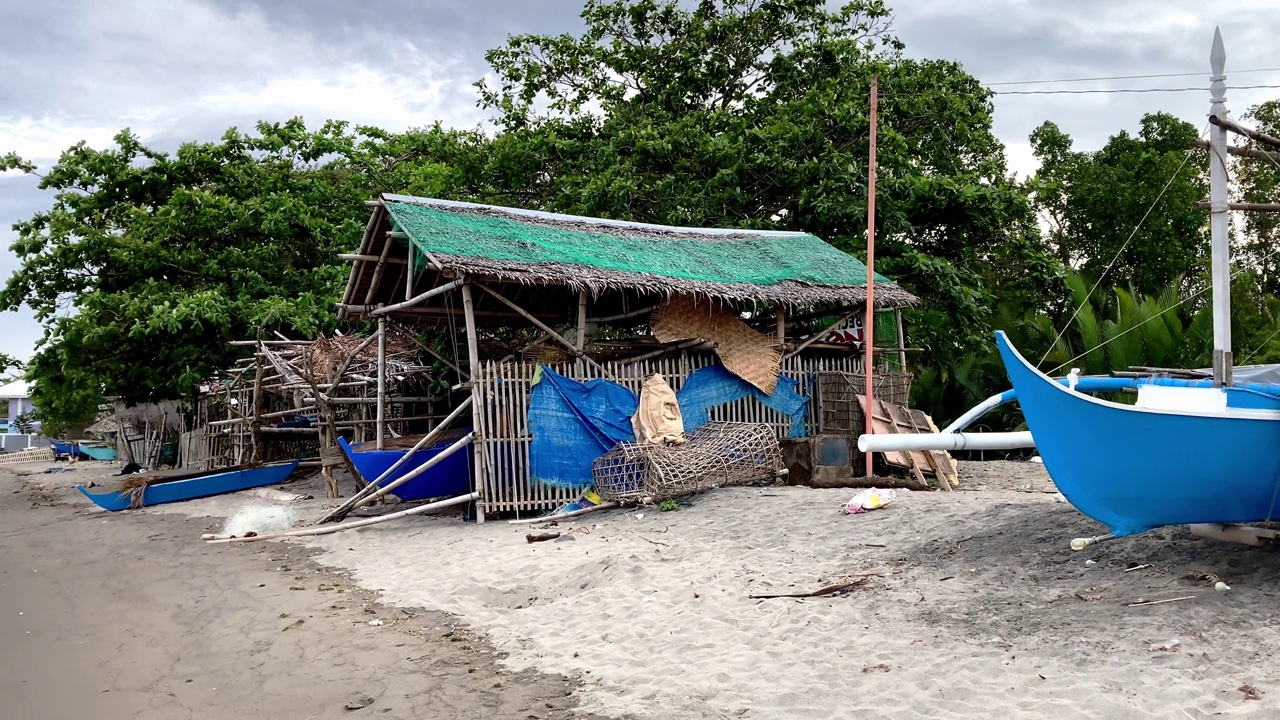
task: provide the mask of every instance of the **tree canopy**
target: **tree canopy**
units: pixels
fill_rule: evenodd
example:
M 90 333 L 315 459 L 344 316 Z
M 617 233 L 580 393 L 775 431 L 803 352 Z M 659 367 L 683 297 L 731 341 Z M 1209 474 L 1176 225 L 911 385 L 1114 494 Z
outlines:
M 106 394 L 134 401 L 188 397 L 198 381 L 232 359 L 227 340 L 284 332 L 300 336 L 331 329 L 347 270 L 335 255 L 355 247 L 368 216 L 362 202 L 386 191 L 665 224 L 803 230 L 858 256 L 865 252 L 870 85 L 879 81 L 876 267 L 925 301 L 907 314 L 920 404 L 943 420 L 1004 384 L 989 332 L 1004 327 L 1033 355 L 1047 354 L 1046 367 L 1073 359 L 1089 367 L 1200 362 L 1205 348 L 1203 279 L 1208 249 L 1206 213 L 1193 205 L 1207 194 L 1206 153 L 1189 150 L 1196 128 L 1163 112 L 1145 115 L 1137 133 L 1118 132 L 1099 151 L 1083 152 L 1054 123 L 1044 123 L 1030 138 L 1041 169 L 1024 183 L 1012 179 L 993 127 L 992 95 L 958 63 L 907 57 L 882 0 L 852 0 L 834 8 L 825 0 L 586 0 L 581 34 L 516 36 L 487 54 L 493 80 L 477 83 L 479 102 L 494 122 L 488 133 L 431 127 L 395 132 L 331 121 L 311 131 L 298 118 L 161 153 L 124 130 L 109 150 L 74 145 L 40 181 L 54 196 L 53 206 L 16 226 L 21 267 L 0 292 L 0 308 L 33 307 L 47 332 L 28 368 L 43 420 L 85 420 Z M 1280 359 L 1277 218 L 1250 215 L 1238 240 L 1243 268 L 1234 297 L 1239 356 L 1256 345 L 1258 358 Z M 1274 203 L 1280 165 L 1233 168 L 1243 200 Z M 1280 135 L 1280 103 L 1272 101 L 1244 116 L 1265 131 Z M 0 169 L 41 170 L 13 154 L 0 158 Z
M 877 238 L 878 267 L 926 301 L 913 318 L 913 338 L 931 353 L 924 361 L 948 361 L 989 339 L 989 309 L 997 295 L 1031 300 L 1060 283 L 1058 266 L 1040 244 L 1034 215 L 1019 187 L 1008 177 L 1003 147 L 993 134 L 990 93 L 954 62 L 908 59 L 889 30 L 889 12 L 879 0 L 858 0 L 831 11 L 823 0 L 706 0 L 689 9 L 667 0 L 591 0 L 582 14 L 587 30 L 580 36 L 518 36 L 487 55 L 499 80 L 495 86 L 480 83 L 482 105 L 496 113 L 504 132 L 494 140 L 489 163 L 498 196 L 505 201 L 565 212 L 679 225 L 752 226 L 805 230 L 858 255 L 865 249 L 870 81 L 876 75 L 880 84 Z
M 1034 206 L 1048 225 L 1047 239 L 1061 263 L 1096 279 L 1105 273 L 1107 282 L 1118 286 L 1132 285 L 1139 293 L 1159 293 L 1178 278 L 1195 279 L 1196 269 L 1208 260 L 1207 211 L 1195 209 L 1195 203 L 1207 196 L 1207 152 L 1188 150 L 1198 135 L 1195 127 L 1164 112 L 1144 115 L 1137 136 L 1123 130 L 1114 136 L 1097 152 L 1073 151 L 1071 138 L 1050 121 L 1033 131 L 1030 142 L 1041 167 L 1026 185 Z
M 82 143 L 71 148 L 42 177 L 40 186 L 55 192 L 53 207 L 15 226 L 19 236 L 13 247 L 23 264 L 0 292 L 0 303 L 8 310 L 27 303 L 47 330 L 27 371 L 34 380 L 33 400 L 47 418 L 66 421 L 90 418 L 105 394 L 131 402 L 188 397 L 196 384 L 234 357 L 227 341 L 283 330 L 306 336 L 335 325 L 333 308 L 347 271 L 337 257 L 364 228 L 364 201 L 380 190 L 452 186 L 447 149 L 464 146 L 467 136 L 438 128 L 399 136 L 333 121 L 311 132 L 297 119 L 282 124 L 260 123 L 254 135 L 230 130 L 217 142 L 186 144 L 170 155 L 147 147 L 127 129 L 116 136 L 114 149 L 95 150 Z M 1 166 L 34 172 L 36 168 L 10 154 Z

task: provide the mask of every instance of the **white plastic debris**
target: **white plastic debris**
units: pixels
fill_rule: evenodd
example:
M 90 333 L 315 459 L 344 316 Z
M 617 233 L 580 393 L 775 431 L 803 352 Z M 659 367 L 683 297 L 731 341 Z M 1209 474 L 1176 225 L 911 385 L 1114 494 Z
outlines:
M 1215 584 L 1215 590 L 1221 592 L 1225 592 L 1231 589 L 1226 583 L 1220 581 Z
M 1039 456 L 1034 456 L 1030 458 L 1030 462 L 1039 464 L 1043 464 L 1043 459 Z
M 251 531 L 260 535 L 290 530 L 297 522 L 297 514 L 294 509 L 286 507 L 257 505 L 242 508 L 227 520 L 223 529 L 223 534 L 242 537 Z
M 1089 566 L 1097 564 L 1097 561 L 1093 559 L 1087 559 L 1084 564 L 1087 566 Z
M 859 492 L 840 509 L 845 514 L 857 514 L 881 508 L 893 502 L 897 496 L 894 489 L 883 489 L 869 488 Z
M 379 627 L 385 624 L 382 619 L 369 620 L 368 625 L 372 627 Z

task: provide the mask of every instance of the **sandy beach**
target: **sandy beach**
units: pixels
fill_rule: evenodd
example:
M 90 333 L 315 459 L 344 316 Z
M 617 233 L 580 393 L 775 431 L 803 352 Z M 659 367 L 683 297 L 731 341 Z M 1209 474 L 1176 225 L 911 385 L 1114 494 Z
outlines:
M 1167 529 L 1071 552 L 1069 540 L 1102 531 L 1060 499 L 1039 464 L 962 463 L 962 492 L 905 493 L 885 509 L 847 517 L 838 510 L 854 491 L 771 486 L 721 489 L 691 498 L 677 510 L 605 511 L 548 527 L 491 522 L 479 527 L 464 523 L 459 512 L 422 517 L 301 541 L 205 547 L 198 535 L 222 528 L 223 519 L 262 500 L 226 496 L 107 516 L 67 493 L 73 472 L 36 478 L 75 513 L 63 523 L 85 539 L 111 537 L 97 552 L 124 563 L 131 588 L 157 581 L 204 589 L 202 619 L 178 617 L 175 626 L 224 637 L 214 655 L 229 652 L 230 636 L 258 626 L 276 648 L 287 635 L 290 649 L 267 652 L 281 667 L 262 666 L 250 674 L 234 662 L 220 670 L 240 700 L 319 682 L 333 693 L 320 706 L 333 713 L 366 682 L 392 675 L 374 694 L 388 702 L 405 694 L 402 685 L 422 682 L 460 709 L 494 708 L 486 717 L 743 718 L 1183 718 L 1279 716 L 1274 609 L 1280 588 L 1275 551 L 1193 538 L 1185 528 Z M 341 611 L 322 611 L 337 595 L 311 589 L 346 577 L 386 606 L 413 613 L 418 627 L 466 627 L 470 673 L 412 674 L 405 658 L 459 651 L 452 642 L 397 649 L 406 636 L 368 627 L 358 602 Z M 289 591 L 294 576 L 274 571 L 290 553 L 327 567 L 301 591 Z M 749 596 L 808 592 L 863 577 L 865 583 L 837 597 L 756 599 Z M 180 663 L 165 662 L 165 676 L 180 684 L 201 665 L 194 636 Z M 327 626 L 308 618 L 300 633 L 281 630 L 308 593 Z M 130 602 L 146 611 L 115 613 L 154 628 L 149 612 L 181 599 L 173 596 Z M 390 706 L 391 717 L 468 717 L 463 713 L 432 715 L 429 703 Z M 310 499 L 296 509 L 301 517 L 317 515 L 324 501 Z M 528 544 L 527 533 L 560 532 L 557 540 Z M 208 627 L 212 618 L 234 619 L 233 634 Z M 505 673 L 530 679 L 514 697 Z M 110 665 L 114 653 L 94 659 L 103 674 Z M 542 707 L 558 691 L 565 709 Z M 8 535 L 4 543 L 33 542 L 27 535 Z M 1219 578 L 1232 590 L 1214 591 Z
M 324 720 L 336 718 L 583 718 L 570 694 L 578 683 L 542 673 L 513 671 L 500 665 L 485 638 L 444 613 L 391 608 L 354 584 L 346 574 L 311 562 L 314 550 L 298 545 L 266 544 L 233 549 L 206 547 L 197 536 L 222 521 L 148 512 L 109 513 L 96 509 L 72 485 L 118 469 L 82 463 L 73 473 L 19 476 L 10 466 L 0 470 L 0 677 L 1 717 L 17 720 L 225 720 L 232 717 L 265 720 Z

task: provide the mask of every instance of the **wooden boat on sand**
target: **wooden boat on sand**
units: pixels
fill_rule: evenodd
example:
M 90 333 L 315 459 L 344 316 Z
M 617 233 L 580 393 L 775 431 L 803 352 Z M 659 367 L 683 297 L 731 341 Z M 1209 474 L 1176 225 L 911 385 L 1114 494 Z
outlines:
M 297 468 L 302 457 L 290 462 L 267 465 L 250 465 L 172 476 L 135 476 L 126 478 L 121 490 L 95 493 L 82 486 L 76 486 L 82 493 L 98 506 L 110 511 L 116 511 L 219 495 L 282 482 Z

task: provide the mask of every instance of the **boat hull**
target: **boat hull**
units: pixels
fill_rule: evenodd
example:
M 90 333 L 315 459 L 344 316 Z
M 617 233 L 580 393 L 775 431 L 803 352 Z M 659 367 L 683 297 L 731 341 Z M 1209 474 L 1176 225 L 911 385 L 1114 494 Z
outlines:
M 78 450 L 92 459 L 106 462 L 115 461 L 117 458 L 117 449 L 114 447 L 80 444 L 78 444 Z
M 142 496 L 142 507 L 182 501 L 223 494 L 279 483 L 286 479 L 299 465 L 301 458 L 291 462 L 206 475 L 190 479 L 156 483 L 147 486 Z M 116 492 L 92 493 L 82 486 L 77 486 L 79 490 L 94 503 L 105 510 L 118 511 L 130 509 L 130 499 L 128 493 Z
M 1280 518 L 1280 413 L 1267 410 L 1230 410 L 1216 414 L 1142 408 L 1109 402 L 1070 390 L 1032 367 L 1010 344 L 1003 333 L 997 333 L 998 348 L 1028 425 L 1048 473 L 1067 500 L 1086 515 L 1108 526 L 1119 537 L 1162 526 L 1204 523 L 1248 523 Z
M 395 488 L 392 493 L 403 500 L 418 500 L 437 497 L 451 497 L 471 492 L 470 467 L 471 452 L 465 449 L 455 453 L 424 473 Z M 367 447 L 373 443 L 362 443 L 352 446 L 343 438 L 339 437 L 339 444 L 366 483 L 371 482 L 379 477 L 408 451 L 403 449 L 379 450 Z M 419 450 L 405 463 L 379 484 L 383 487 L 416 469 L 451 445 L 452 441 L 447 439 L 430 447 Z

